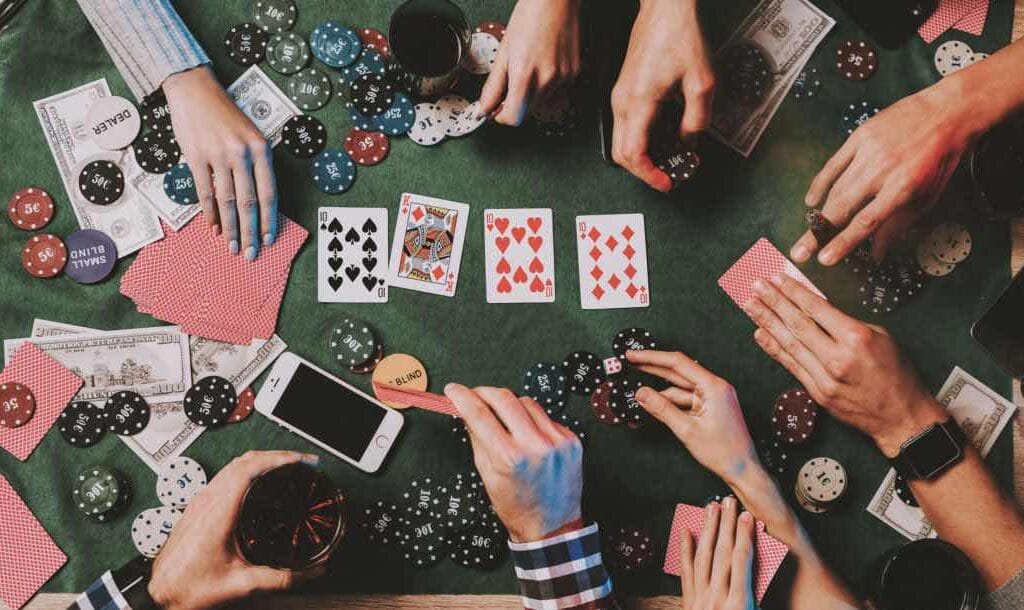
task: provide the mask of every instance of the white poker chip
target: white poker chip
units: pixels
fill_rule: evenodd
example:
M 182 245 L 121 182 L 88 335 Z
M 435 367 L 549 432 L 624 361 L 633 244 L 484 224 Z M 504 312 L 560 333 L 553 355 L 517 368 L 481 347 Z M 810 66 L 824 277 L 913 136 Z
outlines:
M 930 243 L 930 251 L 935 258 L 941 262 L 955 265 L 964 261 L 970 254 L 972 247 L 971 235 L 965 226 L 955 223 L 948 222 L 939 225 L 932 229 L 927 238 Z
M 931 241 L 926 237 L 919 242 L 916 251 L 916 259 L 919 267 L 927 274 L 933 277 L 943 277 L 951 273 L 955 269 L 956 265 L 942 262 L 936 258 L 932 253 L 931 246 Z
M 844 467 L 836 460 L 826 457 L 817 457 L 807 461 L 801 468 L 797 476 L 797 482 L 803 495 L 812 502 L 821 505 L 828 505 L 840 499 L 844 493 L 848 483 L 847 474 Z
M 437 105 L 430 103 L 419 103 L 414 108 L 416 116 L 415 122 L 408 133 L 408 137 L 417 144 L 428 146 L 432 146 L 442 141 L 446 134 L 446 122 L 442 115 L 442 109 Z
M 934 65 L 939 74 L 944 77 L 950 74 L 954 73 L 974 62 L 974 53 L 970 46 L 963 42 L 955 40 L 950 40 L 940 45 L 936 50 L 934 57 Z
M 477 130 L 488 121 L 490 117 L 488 115 L 480 113 L 480 104 L 477 100 L 466 107 L 450 127 L 448 126 L 447 135 L 454 137 L 461 137 L 469 134 Z
M 489 74 L 496 59 L 501 42 L 491 34 L 482 31 L 472 34 L 469 52 L 463 59 L 463 68 L 470 73 L 477 75 Z
M 193 459 L 184 456 L 180 456 L 166 465 L 157 475 L 156 492 L 161 503 L 168 507 L 185 507 L 195 495 L 199 493 L 207 484 L 207 474 L 201 465 Z
M 445 131 L 447 135 L 452 135 L 452 130 L 462 113 L 470 106 L 470 102 L 461 96 L 451 94 L 440 97 L 435 104 L 439 109 L 439 114 L 442 120 L 445 124 Z
M 180 509 L 165 507 L 146 509 L 140 513 L 132 523 L 131 532 L 132 541 L 140 554 L 149 558 L 155 558 L 166 543 L 173 529 L 185 512 Z
M 141 127 L 141 118 L 138 110 L 132 102 L 120 96 L 107 96 L 99 99 L 90 107 L 85 120 L 85 127 L 90 138 L 96 145 L 105 150 L 120 150 L 130 145 L 138 134 Z

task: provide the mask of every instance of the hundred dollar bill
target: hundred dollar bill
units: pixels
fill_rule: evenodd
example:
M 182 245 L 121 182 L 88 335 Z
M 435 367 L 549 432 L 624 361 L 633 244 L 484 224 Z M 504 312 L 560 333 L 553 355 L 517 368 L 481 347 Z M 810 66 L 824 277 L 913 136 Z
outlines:
M 147 172 L 140 167 L 132 155 L 126 155 L 127 159 L 121 167 L 125 175 L 126 181 L 146 203 L 150 205 L 163 221 L 176 231 L 185 226 L 200 210 L 199 204 L 181 205 L 169 200 L 163 188 L 164 174 L 155 174 Z
M 835 21 L 808 0 L 762 0 L 726 42 L 722 49 L 744 42 L 755 45 L 764 53 L 772 70 L 772 83 L 761 102 L 753 107 L 743 105 L 721 93 L 716 97 L 712 112 L 711 134 L 724 144 L 746 157 L 750 154 L 806 63 L 825 36 L 835 26 Z
M 109 331 L 100 331 L 71 335 L 4 340 L 5 357 L 9 357 L 26 341 L 30 341 L 84 380 L 84 385 L 76 396 L 76 400 L 103 401 L 119 391 L 128 390 L 136 392 L 152 403 L 181 400 L 192 382 L 188 338 L 177 326 L 158 327 Z
M 971 443 L 983 457 L 988 454 L 1001 432 L 1009 422 L 1017 409 L 1014 404 L 960 368 L 955 367 L 937 395 L 937 401 L 943 405 Z M 891 468 L 868 505 L 867 511 L 903 535 L 912 540 L 936 536 L 936 532 L 920 508 L 908 506 L 899 499 L 895 491 L 896 472 Z
M 92 103 L 110 94 L 106 79 L 99 79 L 70 90 L 34 102 L 34 108 L 60 175 L 73 212 L 81 228 L 99 230 L 109 235 L 116 245 L 119 257 L 123 257 L 161 238 L 163 234 L 156 213 L 133 188 L 127 188 L 117 202 L 109 205 L 96 205 L 82 197 L 78 188 L 78 175 L 83 165 L 91 160 L 106 159 L 116 163 L 125 171 L 125 158 L 133 154 L 128 150 L 116 152 L 102 150 L 91 139 L 85 126 L 85 119 Z
M 247 70 L 233 83 L 227 88 L 227 92 L 247 117 L 249 117 L 272 146 L 276 146 L 281 141 L 283 125 L 291 118 L 301 113 L 297 107 L 258 66 L 254 65 Z

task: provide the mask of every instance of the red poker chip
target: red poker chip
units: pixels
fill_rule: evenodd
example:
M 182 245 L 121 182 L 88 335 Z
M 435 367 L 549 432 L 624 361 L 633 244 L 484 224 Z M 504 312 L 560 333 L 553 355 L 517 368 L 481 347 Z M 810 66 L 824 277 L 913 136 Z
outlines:
M 618 425 L 624 423 L 624 418 L 620 417 L 611 407 L 611 392 L 615 384 L 615 381 L 606 381 L 595 388 L 590 398 L 590 405 L 594 415 L 601 423 L 609 425 Z
M 27 423 L 32 417 L 36 409 L 35 399 L 31 391 L 25 386 L 19 383 L 12 382 L 0 384 L 0 425 L 9 428 L 17 428 Z
M 364 47 L 372 49 L 376 51 L 381 55 L 385 57 L 390 56 L 390 47 L 389 42 L 386 36 L 378 30 L 371 28 L 363 28 L 358 30 L 358 35 Z
M 28 187 L 20 190 L 12 195 L 8 202 L 8 217 L 17 228 L 28 231 L 37 230 L 46 226 L 53 218 L 55 209 L 53 200 L 49 193 L 40 187 Z
M 818 406 L 803 388 L 792 388 L 779 395 L 776 400 L 772 416 L 772 425 L 777 437 L 782 441 L 789 444 L 799 444 L 810 438 L 814 431 Z
M 255 400 L 255 392 L 249 387 L 248 387 L 238 394 L 236 405 L 234 409 L 227 419 L 228 423 L 237 423 L 245 420 L 251 415 L 254 410 Z
M 486 21 L 477 25 L 474 31 L 477 33 L 488 33 L 495 37 L 500 42 L 502 40 L 506 30 L 506 26 L 500 22 L 494 21 Z
M 22 264 L 26 271 L 35 277 L 48 278 L 56 276 L 63 270 L 68 258 L 68 251 L 63 241 L 52 234 L 35 235 L 29 239 L 22 251 Z
M 385 159 L 389 151 L 389 140 L 387 135 L 381 132 L 375 132 L 365 131 L 354 127 L 346 137 L 344 143 L 344 148 L 347 154 L 357 163 L 364 166 L 372 166 L 380 163 Z

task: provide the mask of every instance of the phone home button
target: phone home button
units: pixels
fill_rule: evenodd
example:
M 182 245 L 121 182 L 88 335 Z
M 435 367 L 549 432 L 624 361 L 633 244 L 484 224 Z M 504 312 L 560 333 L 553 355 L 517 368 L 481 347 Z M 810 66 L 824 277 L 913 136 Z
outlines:
M 376 436 L 375 443 L 378 448 L 385 449 L 389 446 L 390 441 L 389 437 L 382 435 Z

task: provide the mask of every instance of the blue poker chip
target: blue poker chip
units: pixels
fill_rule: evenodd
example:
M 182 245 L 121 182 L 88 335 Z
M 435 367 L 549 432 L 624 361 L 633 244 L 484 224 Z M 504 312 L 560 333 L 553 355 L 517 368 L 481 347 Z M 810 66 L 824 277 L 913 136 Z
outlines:
M 166 195 L 172 202 L 181 205 L 189 205 L 198 203 L 198 196 L 193 175 L 186 163 L 179 163 L 171 168 L 164 176 L 163 183 L 163 188 Z
M 364 115 L 357 110 L 352 102 L 346 102 L 345 106 L 351 121 L 356 127 L 364 131 L 379 131 L 380 127 L 375 119 L 379 119 L 381 117 L 369 117 Z
M 83 284 L 95 284 L 107 278 L 113 270 L 118 259 L 116 245 L 110 237 L 101 231 L 90 229 L 82 229 L 71 233 L 65 237 L 64 241 L 68 252 L 68 259 L 64 271 L 66 275 L 76 282 Z
M 356 176 L 356 165 L 345 152 L 337 149 L 330 148 L 323 151 L 315 157 L 311 166 L 312 178 L 318 189 L 328 194 L 341 194 L 348 190 L 354 183 Z
M 338 80 L 339 84 L 343 87 L 349 87 L 359 77 L 366 74 L 377 74 L 383 77 L 386 73 L 386 62 L 380 54 L 371 49 L 364 49 L 360 57 L 355 63 L 343 68 Z
M 402 92 L 395 92 L 393 101 L 388 110 L 374 118 L 377 128 L 388 135 L 395 136 L 407 133 L 415 123 L 415 108 L 409 96 Z
M 357 33 L 341 24 L 335 21 L 325 21 L 316 27 L 310 35 L 310 49 L 316 57 L 329 66 L 336 68 L 342 68 L 355 62 L 362 52 L 362 43 Z

